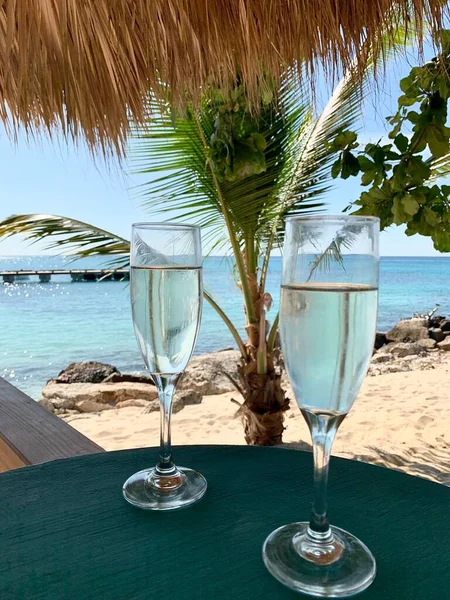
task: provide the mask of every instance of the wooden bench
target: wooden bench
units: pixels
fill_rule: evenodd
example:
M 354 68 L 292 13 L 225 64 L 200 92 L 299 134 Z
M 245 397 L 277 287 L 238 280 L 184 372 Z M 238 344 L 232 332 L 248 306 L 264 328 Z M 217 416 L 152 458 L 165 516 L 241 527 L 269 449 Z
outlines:
M 20 467 L 78 455 L 102 452 L 103 449 L 56 416 L 51 413 L 28 396 L 0 377 L 0 472 L 6 471 Z

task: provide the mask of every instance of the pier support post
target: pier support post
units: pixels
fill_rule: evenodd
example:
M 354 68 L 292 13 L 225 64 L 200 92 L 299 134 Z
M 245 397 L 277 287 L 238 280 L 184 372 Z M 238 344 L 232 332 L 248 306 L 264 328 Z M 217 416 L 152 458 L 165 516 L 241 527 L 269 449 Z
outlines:
M 51 274 L 41 274 L 43 273 L 39 274 L 39 279 L 41 283 L 49 283 L 51 279 Z
M 15 277 L 16 276 L 8 274 L 10 275 L 3 275 L 3 283 L 14 283 L 15 279 Z

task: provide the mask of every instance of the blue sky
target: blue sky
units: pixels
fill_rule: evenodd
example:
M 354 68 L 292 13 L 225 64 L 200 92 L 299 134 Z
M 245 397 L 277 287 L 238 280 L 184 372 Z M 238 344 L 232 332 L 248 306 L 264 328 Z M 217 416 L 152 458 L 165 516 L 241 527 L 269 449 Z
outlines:
M 4 130 L 0 128 L 0 163 L 1 167 L 0 218 L 15 214 L 35 212 L 59 214 L 98 224 L 125 237 L 129 237 L 131 222 L 150 219 L 140 206 L 136 186 L 143 181 L 125 173 L 116 165 L 107 166 L 100 161 L 94 162 L 87 149 L 82 145 L 77 148 L 71 142 L 67 144 L 62 137 L 50 141 L 46 139 L 28 140 L 21 135 L 16 143 L 10 140 Z M 378 88 L 370 95 L 364 104 L 361 134 L 365 142 L 369 140 L 376 141 L 385 134 L 384 117 L 395 111 L 399 79 L 408 73 L 410 66 L 417 63 L 417 57 L 411 56 L 388 67 L 385 78 L 380 75 Z M 408 238 L 403 232 L 403 228 L 394 227 L 381 234 L 381 251 L 383 255 L 408 255 L 415 256 L 438 255 L 429 239 L 418 236 Z M 339 182 L 326 198 L 329 213 L 339 213 L 352 200 L 358 197 L 361 190 L 356 181 Z M 42 253 L 42 246 L 30 246 L 17 237 L 0 242 L 0 255 L 17 255 Z M 327 96 L 327 90 L 320 89 L 319 101 Z

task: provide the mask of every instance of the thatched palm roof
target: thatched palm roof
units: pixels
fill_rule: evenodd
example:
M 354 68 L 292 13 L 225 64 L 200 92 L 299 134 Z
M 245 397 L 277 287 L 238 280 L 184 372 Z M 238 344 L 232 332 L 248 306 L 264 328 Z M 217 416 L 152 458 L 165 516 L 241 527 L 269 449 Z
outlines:
M 328 68 L 347 64 L 356 57 L 363 41 L 375 41 L 381 29 L 391 33 L 399 19 L 420 31 L 424 17 L 435 31 L 439 26 L 446 1 L 440 0 L 3 0 L 0 4 L 0 118 L 14 130 L 17 126 L 53 128 L 62 124 L 68 136 L 84 134 L 92 147 L 98 145 L 121 147 L 128 129 L 129 116 L 139 122 L 143 117 L 143 98 L 150 88 L 160 97 L 166 93 L 160 82 L 168 83 L 175 102 L 182 106 L 190 98 L 197 98 L 202 86 L 211 81 L 227 86 L 239 72 L 253 99 L 260 91 L 264 72 L 276 76 L 288 65 L 303 62 L 311 67 L 321 62 Z

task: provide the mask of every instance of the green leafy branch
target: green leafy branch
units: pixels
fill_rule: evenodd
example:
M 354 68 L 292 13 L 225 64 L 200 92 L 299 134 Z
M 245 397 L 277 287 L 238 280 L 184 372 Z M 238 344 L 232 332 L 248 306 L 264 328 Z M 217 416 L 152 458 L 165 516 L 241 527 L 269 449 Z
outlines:
M 330 150 L 338 151 L 339 155 L 332 168 L 332 176 L 344 178 L 361 175 L 361 185 L 370 188 L 345 210 L 356 208 L 354 214 L 379 216 L 382 229 L 394 224 L 406 224 L 406 235 L 420 234 L 431 237 L 436 249 L 442 252 L 450 252 L 450 185 L 436 183 L 435 180 L 450 174 L 450 129 L 447 125 L 448 103 L 450 96 L 450 31 L 441 31 L 441 52 L 425 65 L 412 68 L 408 76 L 400 81 L 401 94 L 398 100 L 398 109 L 395 115 L 388 117 L 387 121 L 391 127 L 388 137 L 393 142 L 385 143 L 367 144 L 363 151 L 354 152 L 359 146 L 356 133 L 346 130 L 339 133 L 327 146 Z

